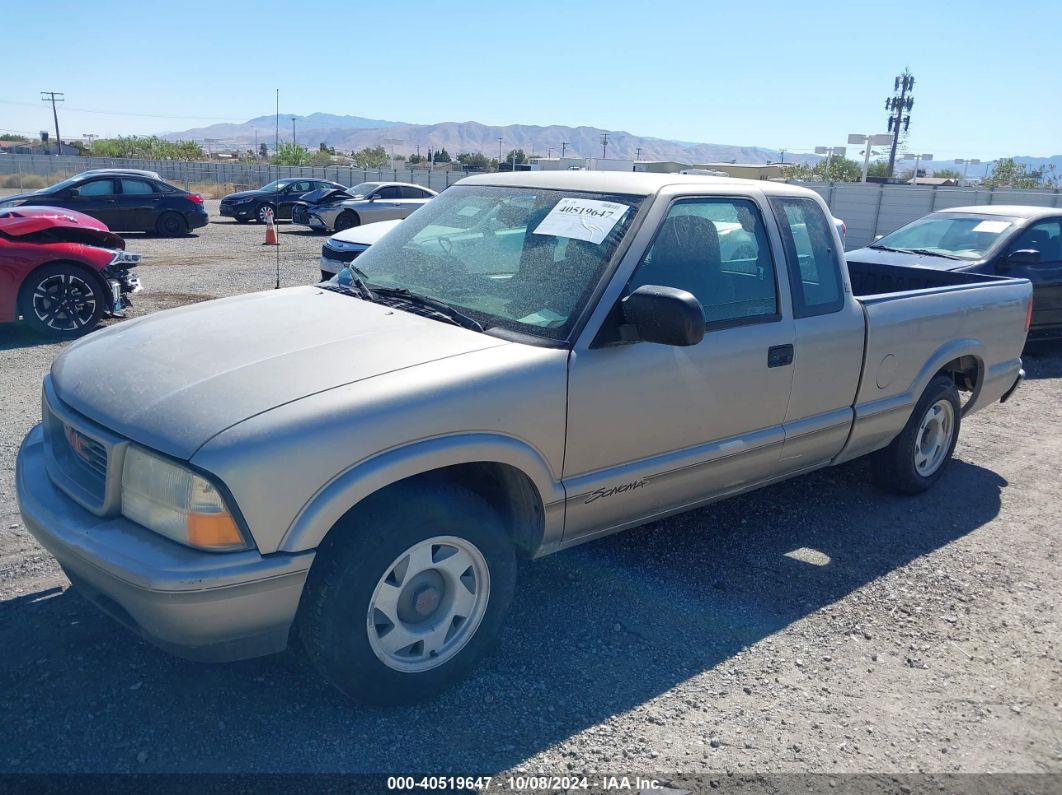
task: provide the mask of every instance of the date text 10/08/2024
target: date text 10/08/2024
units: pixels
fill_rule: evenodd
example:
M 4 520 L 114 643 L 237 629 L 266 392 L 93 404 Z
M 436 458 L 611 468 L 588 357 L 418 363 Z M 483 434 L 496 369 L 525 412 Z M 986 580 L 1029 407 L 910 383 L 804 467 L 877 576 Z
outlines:
M 638 776 L 562 776 L 530 775 L 526 776 L 511 776 L 499 779 L 487 776 L 393 776 L 387 778 L 387 789 L 394 791 L 429 791 L 474 790 L 485 792 L 498 791 L 555 791 L 588 790 L 592 787 L 604 791 L 631 791 L 638 792 L 665 788 L 657 779 L 645 778 Z

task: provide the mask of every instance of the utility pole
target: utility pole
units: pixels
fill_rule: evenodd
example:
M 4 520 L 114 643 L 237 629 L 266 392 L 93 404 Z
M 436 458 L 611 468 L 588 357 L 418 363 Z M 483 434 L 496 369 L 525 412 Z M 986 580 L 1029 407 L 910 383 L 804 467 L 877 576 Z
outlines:
M 296 133 L 295 129 L 296 117 L 292 116 L 291 118 L 292 126 L 292 140 L 293 146 L 296 142 Z
M 502 146 L 503 138 L 498 136 L 499 150 L 498 162 L 499 164 L 499 172 L 500 170 L 500 166 L 502 162 Z
M 279 87 L 276 90 L 276 126 L 275 147 L 274 151 L 275 155 L 279 155 Z M 279 169 L 278 174 L 279 176 Z
M 45 91 L 41 91 L 41 97 L 42 101 L 51 102 L 56 135 L 56 152 L 57 156 L 62 154 L 61 150 L 62 144 L 59 129 L 56 106 L 56 102 L 60 102 L 65 101 L 65 94 L 61 92 Z
M 562 140 L 562 145 L 561 158 L 563 159 L 565 156 L 566 147 L 568 144 L 568 142 L 563 142 Z
M 636 161 L 640 161 L 641 159 L 641 155 L 642 149 L 641 147 L 637 147 L 636 150 Z
M 548 147 L 548 150 L 547 159 L 551 159 L 552 157 L 552 147 Z
M 915 80 L 909 69 L 905 69 L 904 73 L 895 78 L 894 87 L 894 96 L 887 98 L 885 105 L 890 114 L 888 121 L 888 129 L 892 136 L 892 140 L 887 173 L 888 177 L 893 177 L 897 149 L 902 125 L 902 131 L 907 132 L 910 121 L 909 112 L 913 106 L 914 100 L 909 94 L 913 91 Z
M 602 159 L 605 159 L 606 155 L 607 148 L 608 142 L 608 133 L 604 133 L 601 135 L 602 145 Z

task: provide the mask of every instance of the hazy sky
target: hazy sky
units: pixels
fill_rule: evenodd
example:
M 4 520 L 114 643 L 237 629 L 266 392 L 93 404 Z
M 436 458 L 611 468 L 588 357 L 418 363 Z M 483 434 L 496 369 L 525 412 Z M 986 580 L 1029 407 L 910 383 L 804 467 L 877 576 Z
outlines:
M 0 86 L 0 130 L 31 134 L 52 127 L 51 111 L 38 97 L 41 89 L 66 92 L 59 120 L 63 138 L 180 130 L 221 121 L 239 121 L 273 112 L 277 87 L 284 113 L 327 112 L 418 123 L 473 120 L 489 124 L 586 125 L 679 140 L 802 150 L 845 143 L 848 132 L 885 132 L 885 103 L 895 76 L 908 65 L 917 78 L 909 148 L 947 158 L 1062 154 L 1062 3 L 1057 0 L 993 0 L 830 3 L 681 1 L 484 2 L 302 2 L 259 0 L 248 3 L 63 2 L 9 2 L 0 19 L 6 68 Z

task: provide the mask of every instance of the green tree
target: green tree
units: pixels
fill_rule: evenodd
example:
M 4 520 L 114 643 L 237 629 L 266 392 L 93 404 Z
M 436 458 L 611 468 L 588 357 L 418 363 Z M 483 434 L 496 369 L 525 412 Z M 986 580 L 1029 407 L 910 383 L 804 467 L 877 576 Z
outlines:
M 812 181 L 843 182 L 853 182 L 861 180 L 861 169 L 858 163 L 840 156 L 836 156 L 824 159 L 814 164 L 801 163 L 788 166 L 785 171 L 786 178 L 791 180 Z
M 448 163 L 452 162 L 452 158 L 445 148 L 440 149 L 435 151 L 433 158 L 435 163 Z
M 457 161 L 468 171 L 484 171 L 496 169 L 496 161 L 489 159 L 481 153 L 469 153 L 460 153 L 457 157 Z
M 1058 181 L 1055 175 L 1054 167 L 1031 169 L 1011 158 L 1006 158 L 998 160 L 991 173 L 985 179 L 983 183 L 988 188 L 999 188 L 1006 187 L 1020 189 L 1053 188 L 1058 186 Z
M 155 136 L 132 136 L 119 138 L 96 140 L 93 145 L 93 154 L 97 156 L 123 158 L 198 160 L 205 158 L 205 152 L 199 144 L 191 141 L 168 141 Z
M 267 145 L 264 141 L 259 144 L 259 149 L 258 154 L 261 159 L 268 159 L 268 150 Z
M 411 165 L 415 165 L 427 162 L 427 158 L 419 154 L 412 154 L 408 159 L 408 163 Z
M 962 178 L 962 174 L 958 170 L 952 169 L 940 169 L 933 171 L 933 177 L 944 179 L 955 179 L 957 180 Z
M 271 162 L 277 165 L 300 166 L 311 165 L 311 160 L 310 154 L 306 147 L 296 143 L 286 142 L 282 142 L 279 147 Z
M 387 151 L 381 146 L 371 147 L 366 147 L 351 154 L 356 167 L 366 170 L 377 170 L 382 168 L 389 160 Z
M 5 133 L 6 134 L 0 134 L 0 141 L 19 142 L 29 142 L 29 139 L 21 135 Z
M 504 171 L 506 167 L 513 170 L 514 164 L 525 164 L 527 161 L 526 155 L 522 149 L 515 149 L 509 151 L 506 155 L 503 161 L 504 164 L 503 169 Z
M 878 161 L 871 163 L 868 169 L 868 175 L 878 177 L 887 177 L 889 172 L 887 160 L 878 160 Z

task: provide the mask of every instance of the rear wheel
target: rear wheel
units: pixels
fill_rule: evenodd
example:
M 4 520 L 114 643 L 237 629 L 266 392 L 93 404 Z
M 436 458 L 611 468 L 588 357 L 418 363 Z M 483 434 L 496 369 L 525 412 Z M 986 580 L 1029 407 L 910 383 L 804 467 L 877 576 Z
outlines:
M 952 379 L 946 376 L 936 376 L 927 387 L 903 430 L 889 446 L 873 455 L 875 478 L 882 487 L 904 494 L 918 494 L 930 488 L 942 475 L 954 451 L 961 423 L 961 407 L 958 391 Z
M 311 662 L 326 679 L 343 692 L 359 700 L 376 703 L 405 703 L 431 696 L 463 679 L 495 641 L 512 596 L 515 580 L 515 549 L 497 513 L 477 495 L 460 488 L 442 486 L 429 491 L 403 493 L 401 499 L 380 501 L 356 514 L 356 526 L 334 530 L 338 537 L 322 545 L 308 579 L 299 612 L 299 634 Z
M 360 224 L 360 220 L 357 214 L 351 211 L 345 211 L 336 218 L 334 226 L 336 232 L 342 231 L 351 228 Z
M 157 221 L 156 226 L 156 230 L 159 235 L 167 237 L 173 237 L 182 235 L 187 232 L 187 224 L 184 218 L 178 213 L 170 211 L 162 214 Z
M 20 288 L 19 299 L 20 311 L 26 321 L 36 332 L 66 339 L 81 336 L 97 326 L 107 308 L 107 296 L 95 278 L 85 270 L 73 264 L 55 263 L 41 268 L 30 275 Z

